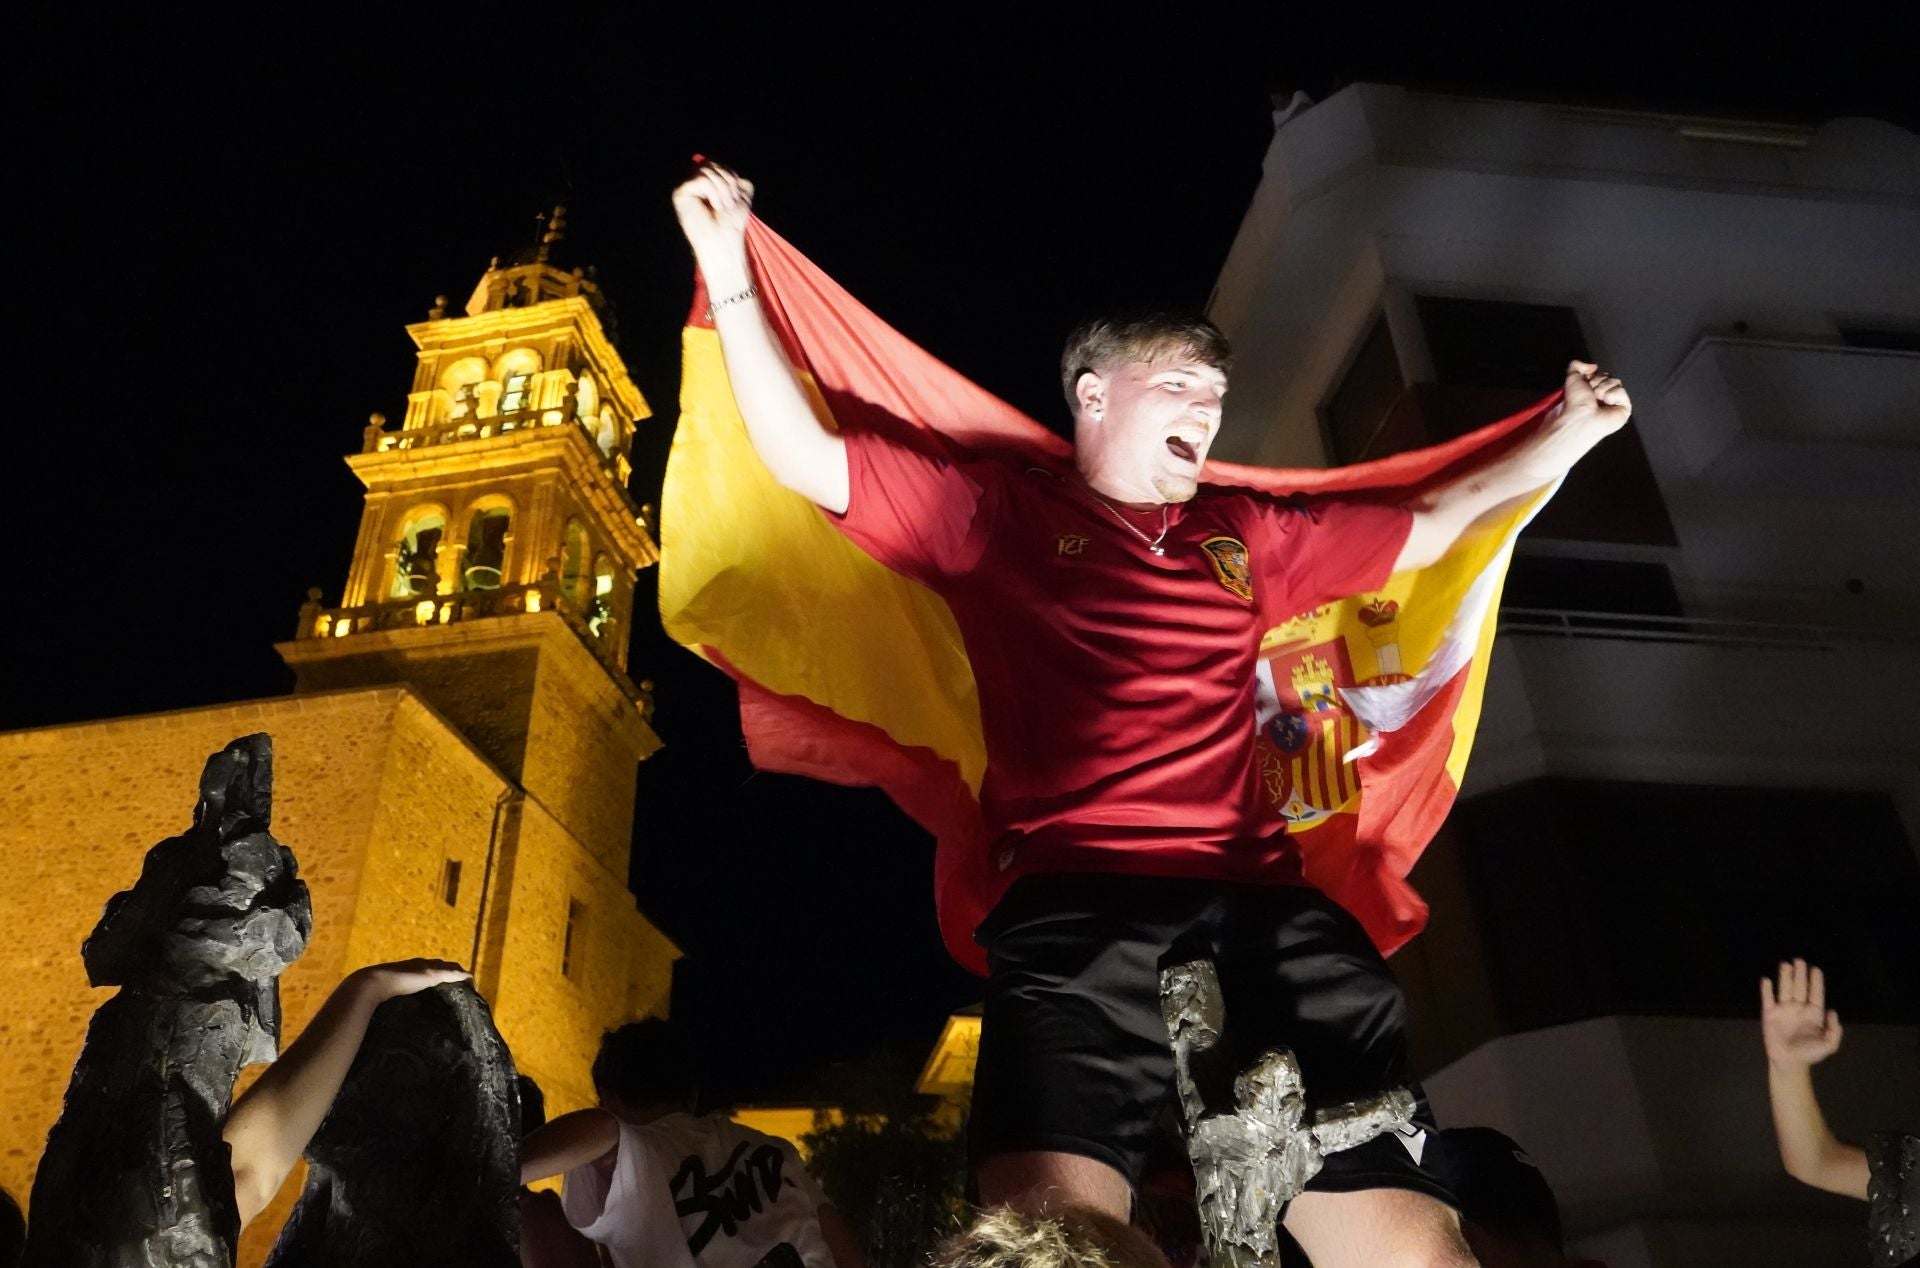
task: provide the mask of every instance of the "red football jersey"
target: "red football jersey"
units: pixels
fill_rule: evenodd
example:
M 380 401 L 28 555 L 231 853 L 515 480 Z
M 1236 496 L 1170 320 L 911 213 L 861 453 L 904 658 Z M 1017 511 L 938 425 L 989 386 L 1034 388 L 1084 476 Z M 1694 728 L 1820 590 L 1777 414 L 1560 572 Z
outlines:
M 990 840 L 989 866 L 1007 883 L 1022 873 L 1093 870 L 1285 883 L 1300 882 L 1298 859 L 1258 778 L 1254 692 L 1259 638 L 1288 616 L 1384 584 L 1411 527 L 1411 514 L 1401 507 L 1337 499 L 1282 499 L 1247 490 L 1205 485 L 1191 501 L 1167 507 L 1161 555 L 1149 549 L 1162 518 L 1103 505 L 1078 479 L 994 460 L 951 457 L 931 441 L 925 453 L 875 432 L 847 432 L 850 508 L 829 520 L 866 554 L 941 595 L 956 618 L 978 688 L 988 763 L 980 798 Z

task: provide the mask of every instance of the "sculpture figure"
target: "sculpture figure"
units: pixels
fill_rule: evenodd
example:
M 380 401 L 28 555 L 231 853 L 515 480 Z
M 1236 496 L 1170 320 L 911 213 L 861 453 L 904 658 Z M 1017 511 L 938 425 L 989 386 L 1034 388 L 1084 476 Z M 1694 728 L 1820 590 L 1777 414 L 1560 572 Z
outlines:
M 304 951 L 311 926 L 310 900 L 291 851 L 271 837 L 272 747 L 268 735 L 239 738 L 206 762 L 191 829 L 150 849 L 134 887 L 113 896 L 81 950 L 91 984 L 123 988 L 96 1011 L 33 1185 L 24 1265 L 35 1268 L 228 1268 L 240 1225 L 221 1128 L 240 1067 L 275 1058 L 281 1029 L 277 977 Z
M 1177 1089 L 1188 1130 L 1188 1145 L 1208 1262 L 1226 1268 L 1278 1264 L 1277 1230 L 1287 1205 L 1321 1168 L 1326 1154 L 1349 1149 L 1411 1122 L 1416 1102 L 1407 1088 L 1308 1114 L 1299 1065 L 1291 1051 L 1270 1048 L 1232 1079 L 1231 1103 L 1221 1108 L 1222 1096 L 1225 1011 L 1213 963 L 1199 959 L 1165 969 L 1161 976 L 1162 1008 L 1173 1047 Z
M 388 1000 L 377 1008 L 332 1108 L 304 1152 L 309 1168 L 305 1187 L 267 1262 L 269 1268 L 408 1268 L 427 1263 L 458 1264 L 472 1268 L 517 1268 L 520 1104 L 515 1067 L 485 1002 L 466 981 Z

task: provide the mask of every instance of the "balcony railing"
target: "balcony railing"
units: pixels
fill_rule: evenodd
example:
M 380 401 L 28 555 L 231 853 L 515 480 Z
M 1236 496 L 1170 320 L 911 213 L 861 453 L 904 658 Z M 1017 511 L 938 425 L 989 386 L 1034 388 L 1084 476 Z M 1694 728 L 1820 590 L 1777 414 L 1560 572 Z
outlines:
M 1502 607 L 1498 624 L 1501 633 L 1754 647 L 1779 647 L 1823 649 L 1850 642 L 1912 642 L 1893 633 L 1825 626 L 1626 613 Z
M 565 597 L 553 579 L 535 583 L 393 599 L 352 607 L 322 607 L 317 589 L 309 591 L 309 600 L 300 610 L 296 641 L 338 639 L 369 633 L 433 627 L 493 617 L 546 611 L 558 614 L 646 714 L 651 714 L 651 693 L 631 682 L 618 660 L 616 640 L 625 636 L 619 621 L 596 600 L 590 600 L 585 612 Z
M 1709 334 L 1702 337 L 1668 379 L 1659 406 L 1670 441 L 1688 476 L 1712 486 L 1747 493 L 1780 491 L 1796 497 L 1832 496 L 1909 504 L 1917 462 L 1912 456 L 1913 402 L 1920 393 L 1920 353 L 1818 342 Z
M 599 420 L 577 414 L 577 403 L 570 393 L 559 406 L 542 409 L 529 408 L 482 417 L 468 416 L 425 428 L 388 430 L 382 421 L 370 422 L 364 430 L 362 453 L 381 453 L 480 440 L 537 429 L 576 426 L 586 435 L 601 464 L 623 489 L 629 468 L 615 434 L 610 447 L 602 443 Z

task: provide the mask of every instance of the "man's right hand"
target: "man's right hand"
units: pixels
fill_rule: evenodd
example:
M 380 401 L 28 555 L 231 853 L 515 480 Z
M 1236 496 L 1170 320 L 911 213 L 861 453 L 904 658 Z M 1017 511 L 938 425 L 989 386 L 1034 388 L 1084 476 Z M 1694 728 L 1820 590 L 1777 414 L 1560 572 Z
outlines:
M 1843 1031 L 1836 1012 L 1826 1008 L 1823 971 L 1798 959 L 1780 964 L 1777 995 L 1772 981 L 1764 976 L 1760 981 L 1763 1039 L 1769 1063 L 1778 1070 L 1812 1066 L 1834 1053 L 1840 1046 Z
M 753 292 L 756 281 L 747 256 L 745 234 L 751 215 L 752 185 L 724 167 L 703 161 L 694 177 L 675 189 L 672 201 L 703 278 L 733 397 L 756 453 L 776 482 L 834 513 L 844 514 L 850 502 L 850 480 L 845 440 L 824 425 Z
M 716 163 L 703 162 L 694 176 L 674 190 L 673 202 L 678 220 L 710 288 L 719 291 L 745 285 L 749 276 L 745 247 L 745 230 L 750 216 L 754 188 L 751 183 Z

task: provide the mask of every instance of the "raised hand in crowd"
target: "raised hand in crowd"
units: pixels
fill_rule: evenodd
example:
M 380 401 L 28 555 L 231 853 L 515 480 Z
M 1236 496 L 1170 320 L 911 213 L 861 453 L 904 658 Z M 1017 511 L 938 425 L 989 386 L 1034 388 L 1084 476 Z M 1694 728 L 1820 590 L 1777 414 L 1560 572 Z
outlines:
M 446 983 L 469 980 L 469 971 L 449 961 L 414 959 L 364 967 L 347 975 L 292 1044 L 235 1103 L 222 1130 L 230 1150 L 236 1198 L 243 1226 L 270 1202 L 328 1112 L 358 1052 L 374 1010 L 385 1001 Z
M 1766 976 L 1760 979 L 1762 1037 L 1767 1058 L 1770 1101 L 1781 1160 L 1790 1176 L 1814 1187 L 1863 1200 L 1868 1198 L 1869 1166 L 1864 1149 L 1839 1141 L 1828 1128 L 1812 1087 L 1811 1067 L 1838 1051 L 1843 1036 L 1838 1014 L 1826 1006 L 1824 974 L 1801 959 L 1779 965 L 1778 984 Z

